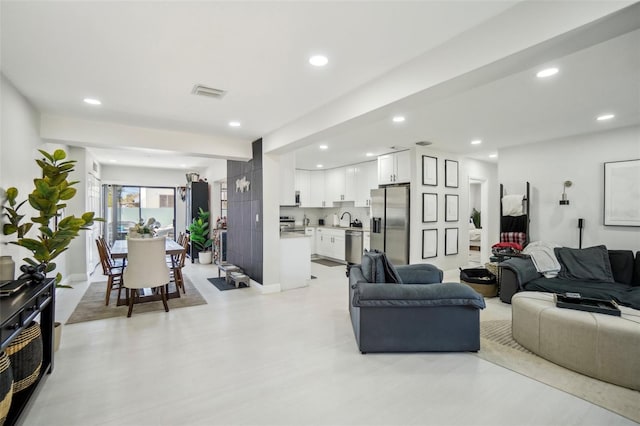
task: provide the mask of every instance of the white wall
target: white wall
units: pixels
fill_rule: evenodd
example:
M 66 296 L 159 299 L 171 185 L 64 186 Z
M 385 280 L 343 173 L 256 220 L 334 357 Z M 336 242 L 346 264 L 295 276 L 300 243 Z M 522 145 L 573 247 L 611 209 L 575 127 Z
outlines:
M 67 149 L 61 145 L 44 143 L 39 134 L 39 113 L 2 73 L 0 75 L 0 111 L 0 188 L 16 187 L 19 192 L 18 200 L 24 200 L 33 189 L 33 177 L 40 176 L 41 172 L 34 159 L 42 157 L 37 149 L 43 149 L 49 152 L 58 148 Z M 22 259 L 30 256 L 30 252 L 23 248 L 6 242 L 16 240 L 16 235 L 4 236 L 0 231 L 0 255 L 7 255 L 12 256 L 16 264 L 16 269 L 24 263 Z M 67 257 L 65 253 L 56 259 L 57 271 L 63 275 L 63 282 L 67 282 L 69 273 L 66 261 Z M 29 216 L 36 213 L 27 203 L 21 208 L 21 213 Z M 32 229 L 31 233 L 35 236 L 36 232 Z M 76 245 L 76 240 L 70 246 Z
M 410 264 L 421 263 L 427 263 L 432 264 L 444 270 L 453 269 L 466 264 L 468 256 L 468 220 L 464 219 L 468 216 L 468 182 L 458 155 L 451 153 L 435 150 L 428 147 L 418 147 L 412 152 L 414 160 L 411 165 L 410 232 Z M 434 223 L 422 223 L 422 193 L 436 193 L 438 201 L 438 221 Z M 422 232 L 426 229 L 438 229 L 438 242 L 437 257 L 433 258 L 422 259 Z M 437 157 L 437 186 L 422 186 L 422 155 Z M 445 187 L 445 159 L 459 161 L 459 188 L 451 188 Z M 458 194 L 459 214 L 457 222 L 445 222 L 445 194 Z M 458 228 L 458 254 L 445 256 L 445 228 Z
M 500 150 L 498 173 L 500 180 L 511 193 L 522 191 L 527 180 L 531 185 L 531 215 L 530 234 L 532 242 L 538 240 L 553 242 L 570 247 L 578 247 L 579 235 L 577 225 L 578 218 L 585 218 L 583 248 L 604 243 L 608 248 L 640 250 L 640 228 L 603 226 L 604 162 L 636 159 L 640 158 L 640 127 L 627 127 L 620 129 L 547 141 Z M 558 205 L 565 180 L 573 181 L 573 186 L 566 190 L 570 205 L 566 206 Z

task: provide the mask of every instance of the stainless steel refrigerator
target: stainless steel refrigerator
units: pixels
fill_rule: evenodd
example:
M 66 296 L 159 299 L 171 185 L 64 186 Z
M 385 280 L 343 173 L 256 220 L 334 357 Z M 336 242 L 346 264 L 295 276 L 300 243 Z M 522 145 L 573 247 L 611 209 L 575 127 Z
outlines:
M 405 265 L 409 263 L 409 242 L 410 194 L 408 185 L 392 186 L 371 190 L 371 235 L 370 248 L 385 252 L 389 260 L 395 265 Z

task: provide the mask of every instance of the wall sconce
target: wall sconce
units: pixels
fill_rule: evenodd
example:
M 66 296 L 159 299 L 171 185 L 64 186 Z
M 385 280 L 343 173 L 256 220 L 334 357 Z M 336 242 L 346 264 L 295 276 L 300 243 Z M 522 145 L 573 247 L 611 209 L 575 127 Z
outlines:
M 177 187 L 178 193 L 180 197 L 181 200 L 184 201 L 186 200 L 186 187 L 184 186 L 180 186 L 182 187 Z
M 559 202 L 560 205 L 568 205 L 570 204 L 566 194 L 566 188 L 571 187 L 573 182 L 568 180 L 564 182 L 563 187 L 563 191 L 561 196 L 561 200 Z

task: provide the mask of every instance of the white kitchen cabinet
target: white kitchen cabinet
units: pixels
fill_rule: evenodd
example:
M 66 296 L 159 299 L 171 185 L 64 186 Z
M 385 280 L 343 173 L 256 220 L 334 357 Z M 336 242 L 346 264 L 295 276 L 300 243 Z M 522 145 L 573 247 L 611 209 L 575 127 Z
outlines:
M 374 161 L 361 163 L 355 168 L 355 186 L 354 207 L 370 207 L 370 190 L 378 187 L 377 163 Z
M 344 261 L 345 259 L 345 231 L 340 229 L 326 228 L 319 228 L 316 229 L 316 251 L 318 255 Z
M 308 205 L 303 206 L 305 207 L 328 207 L 332 206 L 332 203 L 327 204 L 325 197 L 325 171 L 309 171 L 310 181 L 310 192 L 309 201 Z
M 411 150 L 407 150 L 383 155 L 378 157 L 378 183 L 381 185 L 388 184 L 409 182 L 410 178 Z
M 330 169 L 325 171 L 325 200 L 330 203 L 327 207 L 332 206 L 331 202 L 337 201 L 337 202 L 345 200 L 345 188 L 346 178 L 345 167 L 339 167 L 341 168 Z
M 344 196 L 342 201 L 355 201 L 357 192 L 357 178 L 360 171 L 360 166 L 361 165 L 357 164 L 344 167 L 345 182 L 344 189 Z
M 310 171 L 297 169 L 295 171 L 295 190 L 299 195 L 299 207 L 311 207 L 311 192 Z
M 295 153 L 288 153 L 280 155 L 280 205 L 290 206 L 295 204 Z
M 305 233 L 309 238 L 310 251 L 311 255 L 316 254 L 316 228 L 312 227 L 305 227 Z

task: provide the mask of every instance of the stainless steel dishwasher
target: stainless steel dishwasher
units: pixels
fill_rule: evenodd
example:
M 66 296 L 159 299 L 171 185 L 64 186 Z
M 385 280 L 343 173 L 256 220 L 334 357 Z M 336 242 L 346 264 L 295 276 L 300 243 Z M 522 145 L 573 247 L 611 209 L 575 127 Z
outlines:
M 362 231 L 358 231 L 346 230 L 345 233 L 345 256 L 348 263 L 360 264 L 362 259 L 363 246 L 363 242 Z

